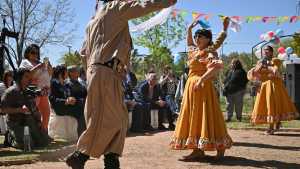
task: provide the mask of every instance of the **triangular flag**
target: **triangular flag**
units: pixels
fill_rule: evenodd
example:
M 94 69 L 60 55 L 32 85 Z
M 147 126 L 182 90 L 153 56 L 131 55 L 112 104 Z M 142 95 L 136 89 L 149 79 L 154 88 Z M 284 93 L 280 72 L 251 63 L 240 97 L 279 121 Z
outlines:
M 297 22 L 297 18 L 298 20 L 297 16 L 292 16 L 290 19 L 290 23 L 294 23 Z
M 225 19 L 225 16 L 223 15 L 218 15 L 222 21 Z
M 289 17 L 287 16 L 280 16 L 282 17 L 277 17 L 277 23 L 278 25 L 283 23 L 289 20 Z
M 209 19 L 211 16 L 211 14 L 206 14 L 204 17 L 205 20 L 209 20 Z
M 229 18 L 233 19 L 238 22 L 242 19 L 241 18 L 240 16 L 233 16 Z
M 198 19 L 202 16 L 205 15 L 197 12 L 192 12 L 192 16 L 193 20 L 197 20 Z
M 254 19 L 256 21 L 261 21 L 262 20 L 262 16 L 255 16 Z
M 241 23 L 237 21 L 234 20 L 236 19 L 231 19 L 230 28 L 233 32 L 240 32 L 241 30 Z
M 231 20 L 230 25 L 230 29 L 235 32 L 240 32 L 241 30 L 241 24 L 240 17 L 230 17 L 230 22 Z
M 186 17 L 188 14 L 189 13 L 185 10 L 181 10 L 180 14 L 182 17 Z
M 277 17 L 275 16 L 270 16 L 269 19 L 270 22 L 278 20 L 277 19 Z
M 248 23 L 252 22 L 254 17 L 252 16 L 247 16 L 246 19 L 246 23 Z
M 269 21 L 269 17 L 267 16 L 266 16 L 262 18 L 262 22 L 267 23 Z

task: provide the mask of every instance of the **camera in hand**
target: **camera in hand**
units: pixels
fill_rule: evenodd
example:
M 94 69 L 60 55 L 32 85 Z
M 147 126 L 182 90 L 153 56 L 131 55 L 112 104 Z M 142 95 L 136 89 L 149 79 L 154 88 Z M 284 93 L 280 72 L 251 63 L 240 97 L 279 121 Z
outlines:
M 268 59 L 265 57 L 264 57 L 261 62 L 263 67 L 267 67 L 268 65 Z
M 38 89 L 37 86 L 29 85 L 31 86 L 29 86 L 24 90 L 24 94 L 28 97 L 30 98 L 34 98 L 38 96 L 41 96 L 42 94 L 42 93 L 41 89 Z

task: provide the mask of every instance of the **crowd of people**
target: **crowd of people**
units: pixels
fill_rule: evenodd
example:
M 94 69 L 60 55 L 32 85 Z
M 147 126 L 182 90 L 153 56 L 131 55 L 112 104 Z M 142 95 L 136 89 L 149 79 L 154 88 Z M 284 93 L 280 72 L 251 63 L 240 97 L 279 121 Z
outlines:
M 73 135 L 80 136 L 85 129 L 84 110 L 85 100 L 87 93 L 85 81 L 85 74 L 82 69 L 76 66 L 70 66 L 66 68 L 63 64 L 52 68 L 50 61 L 40 62 L 40 51 L 38 45 L 32 44 L 27 47 L 24 53 L 24 58 L 19 67 L 15 72 L 11 71 L 6 71 L 3 76 L 3 83 L 1 83 L 1 113 L 8 115 L 0 117 L 5 127 L 2 129 L 5 134 L 5 146 L 11 146 L 22 149 L 24 146 L 24 128 L 28 125 L 30 133 L 32 148 L 45 146 L 55 138 L 68 138 L 68 135 Z M 57 122 L 61 117 L 74 119 L 75 123 Z M 66 128 L 74 128 L 73 124 L 77 126 L 77 133 L 69 133 Z M 60 135 L 56 130 L 64 131 Z M 57 124 L 52 125 L 48 122 Z M 49 119 L 51 114 L 52 119 Z
M 31 140 L 30 144 L 32 148 L 47 146 L 53 139 L 62 138 L 72 141 L 77 141 L 76 150 L 66 158 L 66 164 L 74 169 L 82 169 L 89 158 L 104 155 L 104 164 L 107 169 L 120 169 L 119 158 L 123 151 L 125 139 L 128 127 L 128 112 L 132 113 L 131 132 L 145 132 L 157 130 L 175 130 L 169 147 L 176 150 L 191 149 L 192 153 L 181 159 L 185 161 L 198 159 L 205 157 L 205 151 L 217 151 L 216 159 L 224 158 L 225 150 L 232 146 L 233 142 L 227 130 L 225 122 L 231 121 L 234 110 L 238 121 L 242 121 L 243 99 L 249 79 L 257 84 L 257 95 L 251 118 L 253 124 L 269 123 L 270 127 L 265 134 L 272 134 L 280 128 L 280 121 L 296 119 L 299 115 L 284 86 L 280 73 L 281 61 L 273 56 L 273 47 L 267 46 L 264 50 L 264 57 L 247 73 L 238 59 L 233 59 L 229 70 L 224 81 L 223 95 L 227 98 L 226 119 L 224 119 L 214 81 L 218 73 L 222 71 L 223 63 L 218 57 L 217 49 L 221 46 L 226 37 L 230 19 L 226 16 L 223 21 L 223 29 L 214 43 L 211 30 L 198 29 L 193 36 L 192 29 L 199 23 L 195 20 L 189 27 L 187 33 L 187 44 L 189 48 L 186 68 L 178 80 L 170 66 L 165 67 L 160 79 L 155 69 L 149 69 L 145 76 L 145 80 L 139 82 L 131 68 L 129 55 L 132 48 L 132 44 L 127 21 L 175 4 L 177 0 L 157 1 L 148 1 L 143 8 L 135 1 L 115 1 L 105 0 L 106 5 L 98 11 L 88 25 L 84 44 L 80 53 L 85 64 L 81 67 L 60 65 L 52 67 L 47 57 L 41 62 L 39 46 L 34 44 L 28 46 L 24 53 L 24 58 L 17 71 L 5 71 L 0 87 L 1 101 L 1 113 L 6 115 L 0 118 L 0 123 L 5 123 L 7 130 L 5 134 L 5 145 L 23 149 L 24 145 L 24 128 L 29 127 Z M 158 110 L 158 125 L 156 129 L 151 124 L 151 110 Z M 124 19 L 112 21 L 113 17 Z M 169 123 L 166 129 L 165 122 Z

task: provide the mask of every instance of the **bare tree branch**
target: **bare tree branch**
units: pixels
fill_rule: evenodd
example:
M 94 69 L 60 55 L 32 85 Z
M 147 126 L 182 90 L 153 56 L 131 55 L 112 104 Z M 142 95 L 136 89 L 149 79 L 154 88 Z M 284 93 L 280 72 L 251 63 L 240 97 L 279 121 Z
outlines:
M 67 41 L 73 38 L 73 33 L 75 29 L 75 25 L 73 20 L 74 16 L 73 8 L 72 10 L 71 5 L 71 0 L 53 0 L 49 1 L 43 0 L 5 0 L 0 2 L 1 8 L 1 13 L 5 13 L 8 15 L 8 19 L 7 23 L 9 28 L 16 32 L 19 32 L 19 37 L 16 43 L 10 43 L 15 45 L 16 47 L 17 58 L 15 58 L 15 62 L 19 65 L 21 63 L 23 51 L 27 45 L 31 43 L 35 43 L 42 47 L 48 44 L 52 44 L 61 45 Z

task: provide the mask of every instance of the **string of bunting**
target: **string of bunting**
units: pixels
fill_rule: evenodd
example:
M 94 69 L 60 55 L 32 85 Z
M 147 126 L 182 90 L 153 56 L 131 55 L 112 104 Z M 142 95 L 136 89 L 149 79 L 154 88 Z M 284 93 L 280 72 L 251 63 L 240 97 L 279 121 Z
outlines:
M 279 25 L 285 22 L 294 23 L 295 23 L 298 21 L 300 21 L 300 16 L 232 16 L 229 18 L 233 19 L 238 22 L 242 22 L 249 23 L 261 21 L 261 22 L 266 23 L 276 22 Z M 205 20 L 209 20 L 213 15 L 214 14 L 210 14 L 198 12 L 193 11 L 191 14 L 194 21 L 203 17 Z M 173 9 L 172 13 L 171 13 L 173 18 L 175 18 L 179 15 L 183 16 L 181 17 L 185 17 L 190 14 L 189 13 L 187 10 L 179 9 Z M 223 19 L 224 17 L 224 15 L 217 15 L 221 18 L 219 19 Z
M 234 19 L 234 21 L 241 23 L 244 21 L 245 23 L 249 23 L 254 22 L 261 21 L 264 23 L 277 22 L 278 25 L 284 23 L 284 22 L 295 23 L 299 20 L 300 20 L 300 16 L 231 16 L 231 19 Z M 202 17 L 206 20 L 208 20 L 214 15 L 210 14 L 204 13 L 194 11 L 191 13 L 192 15 L 193 20 L 200 19 L 198 18 Z M 173 18 L 175 18 L 179 15 L 183 16 L 181 17 L 185 17 L 190 13 L 186 10 L 182 9 L 176 9 L 174 8 L 171 13 Z M 138 1 L 140 5 L 144 7 L 148 2 L 154 2 L 154 0 L 136 0 Z M 218 15 L 222 20 L 224 17 L 224 15 Z M 133 0 L 129 0 L 127 1 L 131 1 Z

